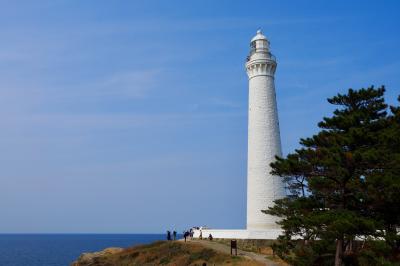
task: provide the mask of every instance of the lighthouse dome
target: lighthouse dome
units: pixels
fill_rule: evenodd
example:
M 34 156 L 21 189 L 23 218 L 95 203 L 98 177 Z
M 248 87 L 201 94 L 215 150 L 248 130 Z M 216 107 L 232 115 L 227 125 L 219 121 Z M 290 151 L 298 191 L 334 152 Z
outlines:
M 258 40 L 264 40 L 268 41 L 266 37 L 262 32 L 261 30 L 257 30 L 257 32 L 256 36 L 253 37 L 251 41 L 252 42 Z

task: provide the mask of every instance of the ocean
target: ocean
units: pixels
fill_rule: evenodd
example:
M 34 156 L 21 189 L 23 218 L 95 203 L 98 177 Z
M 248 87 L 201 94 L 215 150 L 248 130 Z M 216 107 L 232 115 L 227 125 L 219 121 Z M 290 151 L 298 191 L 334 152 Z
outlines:
M 165 240 L 166 236 L 162 234 L 0 234 L 0 266 L 60 266 L 69 265 L 78 258 L 81 253 L 99 251 L 109 247 L 127 247 L 139 244 L 146 244 L 158 240 Z

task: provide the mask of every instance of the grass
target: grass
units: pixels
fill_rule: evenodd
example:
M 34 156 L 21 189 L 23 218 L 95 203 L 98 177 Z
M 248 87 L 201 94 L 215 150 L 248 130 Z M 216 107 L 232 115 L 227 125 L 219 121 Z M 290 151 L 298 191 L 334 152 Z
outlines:
M 199 244 L 193 243 L 188 244 L 176 241 L 160 241 L 147 245 L 142 245 L 129 248 L 113 253 L 108 253 L 99 255 L 88 260 L 81 259 L 73 263 L 72 266 L 127 266 L 142 265 L 140 266 L 153 265 L 182 265 L 201 266 L 204 262 L 208 265 L 219 265 L 256 266 L 261 265 L 259 262 L 253 261 L 246 258 L 238 257 L 231 257 L 230 255 L 207 248 Z

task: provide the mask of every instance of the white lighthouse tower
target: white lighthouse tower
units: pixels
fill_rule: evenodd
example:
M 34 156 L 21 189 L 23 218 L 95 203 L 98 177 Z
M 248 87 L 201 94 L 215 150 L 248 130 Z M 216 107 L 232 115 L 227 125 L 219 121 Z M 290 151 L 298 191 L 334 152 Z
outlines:
M 282 233 L 282 229 L 276 224 L 277 218 L 263 213 L 262 211 L 273 205 L 275 200 L 285 197 L 285 193 L 284 184 L 280 178 L 270 174 L 271 169 L 270 164 L 275 160 L 275 156 L 281 156 L 281 146 L 274 80 L 274 76 L 277 65 L 275 57 L 271 54 L 268 40 L 259 29 L 256 35 L 251 41 L 250 46 L 250 54 L 247 58 L 246 69 L 249 81 L 249 100 L 248 123 L 248 160 L 247 183 L 247 229 L 210 229 L 202 228 L 194 231 L 194 236 L 196 237 L 212 235 L 215 238 L 238 239 L 275 239 Z
M 281 156 L 281 146 L 274 80 L 274 76 L 277 65 L 275 57 L 270 52 L 269 42 L 259 29 L 256 35 L 251 41 L 250 46 L 250 53 L 247 59 L 246 65 L 246 69 L 249 81 L 248 131 L 248 159 L 247 182 L 247 230 L 253 231 L 264 230 L 275 230 L 280 228 L 276 223 L 277 218 L 260 212 L 275 204 L 272 201 L 285 197 L 285 192 L 284 185 L 280 178 L 270 174 L 270 163 L 275 161 L 275 156 Z

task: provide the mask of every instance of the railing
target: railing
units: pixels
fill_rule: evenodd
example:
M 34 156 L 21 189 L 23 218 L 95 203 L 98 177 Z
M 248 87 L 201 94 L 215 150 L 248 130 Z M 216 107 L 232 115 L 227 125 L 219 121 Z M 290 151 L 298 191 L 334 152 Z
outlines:
M 268 52 L 264 49 L 251 49 L 250 52 L 249 56 L 247 56 L 246 61 L 249 61 L 251 56 L 257 52 L 258 53 L 268 54 L 267 55 L 267 59 L 269 59 L 273 61 L 276 61 L 276 58 L 272 53 Z

